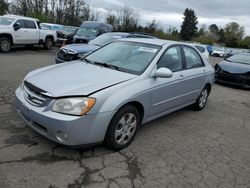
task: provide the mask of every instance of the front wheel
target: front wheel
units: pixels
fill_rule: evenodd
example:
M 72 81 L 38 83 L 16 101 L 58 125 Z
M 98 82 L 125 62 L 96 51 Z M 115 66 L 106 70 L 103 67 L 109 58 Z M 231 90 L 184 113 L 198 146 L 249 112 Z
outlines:
M 46 38 L 45 40 L 44 47 L 45 49 L 50 50 L 53 48 L 53 40 L 50 38 Z
M 198 111 L 203 109 L 205 106 L 207 102 L 209 94 L 209 90 L 208 86 L 205 86 L 201 92 L 198 98 L 194 104 L 193 103 L 192 107 L 194 110 L 198 110 Z
M 112 149 L 116 151 L 124 148 L 128 146 L 134 139 L 137 132 L 137 130 L 141 122 L 140 121 L 140 117 L 138 111 L 134 106 L 128 105 L 122 108 L 115 114 L 110 123 L 107 131 L 105 140 L 107 145 Z
M 1 52 L 6 53 L 10 51 L 11 49 L 11 40 L 5 37 L 1 37 L 3 38 L 0 38 L 0 50 Z

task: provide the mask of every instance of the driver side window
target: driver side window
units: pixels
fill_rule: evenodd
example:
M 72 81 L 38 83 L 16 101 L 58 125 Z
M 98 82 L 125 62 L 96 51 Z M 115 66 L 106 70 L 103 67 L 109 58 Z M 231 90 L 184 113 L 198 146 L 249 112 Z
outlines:
M 20 28 L 24 28 L 24 22 L 21 18 L 20 20 L 18 20 L 14 23 L 18 23 L 20 26 Z
M 183 66 L 182 65 L 182 59 L 181 50 L 179 46 L 174 46 L 176 47 L 172 47 L 167 50 L 160 59 L 157 65 L 157 67 L 158 69 L 162 67 L 168 68 L 169 69 L 173 72 L 176 72 L 182 70 Z

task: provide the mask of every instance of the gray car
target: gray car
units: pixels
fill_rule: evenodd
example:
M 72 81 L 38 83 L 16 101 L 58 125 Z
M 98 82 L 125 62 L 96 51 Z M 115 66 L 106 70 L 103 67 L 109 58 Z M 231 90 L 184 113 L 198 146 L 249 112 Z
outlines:
M 89 55 L 84 59 L 67 63 L 54 65 L 32 71 L 25 77 L 22 83 L 16 90 L 16 104 L 19 113 L 29 126 L 42 135 L 53 141 L 66 145 L 85 145 L 102 143 L 104 140 L 113 150 L 118 150 L 126 147 L 132 142 L 140 125 L 167 114 L 190 105 L 196 110 L 202 110 L 206 104 L 214 79 L 214 71 L 211 65 L 200 54 L 197 50 L 188 44 L 156 39 L 122 39 L 111 43 L 101 48 Z

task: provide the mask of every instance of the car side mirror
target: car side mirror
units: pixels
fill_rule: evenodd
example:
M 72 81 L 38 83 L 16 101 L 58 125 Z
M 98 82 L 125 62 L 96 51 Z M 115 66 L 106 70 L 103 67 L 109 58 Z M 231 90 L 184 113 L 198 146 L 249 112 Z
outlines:
M 173 73 L 170 69 L 166 68 L 162 68 L 164 67 L 157 69 L 154 74 L 154 78 L 171 78 L 173 75 Z
M 18 23 L 15 23 L 13 26 L 14 30 L 16 31 L 20 29 L 21 27 L 22 26 Z

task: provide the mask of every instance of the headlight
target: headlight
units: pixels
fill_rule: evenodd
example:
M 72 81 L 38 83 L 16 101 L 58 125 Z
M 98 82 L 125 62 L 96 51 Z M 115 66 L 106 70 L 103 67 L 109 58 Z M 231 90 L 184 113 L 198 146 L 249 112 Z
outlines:
M 80 116 L 85 114 L 86 113 L 94 106 L 96 99 L 94 98 L 76 97 L 78 98 L 69 98 L 57 99 L 54 103 L 52 107 L 52 111 L 65 114 L 72 115 L 78 115 Z

